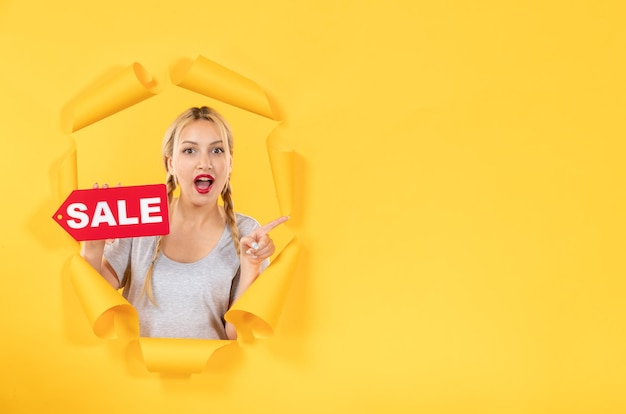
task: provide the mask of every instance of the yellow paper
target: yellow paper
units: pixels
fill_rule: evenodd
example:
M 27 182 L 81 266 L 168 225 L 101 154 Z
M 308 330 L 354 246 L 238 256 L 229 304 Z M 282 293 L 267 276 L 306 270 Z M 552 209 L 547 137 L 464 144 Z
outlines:
M 203 413 L 207 412 L 293 414 L 341 413 L 442 414 L 626 414 L 626 276 L 626 167 L 626 29 L 626 2 L 618 0 L 584 1 L 404 0 L 340 1 L 336 0 L 193 3 L 115 0 L 105 2 L 0 0 L 0 121 L 3 145 L 0 259 L 3 285 L 0 291 L 0 413 L 17 414 Z M 147 372 L 138 340 L 102 340 L 92 333 L 70 279 L 69 258 L 76 254 L 76 242 L 50 218 L 67 194 L 58 188 L 89 188 L 95 181 L 130 185 L 162 181 L 164 173 L 158 156 L 160 139 L 173 116 L 191 105 L 212 105 L 235 122 L 234 194 L 236 208 L 264 223 L 280 215 L 262 137 L 255 134 L 239 108 L 170 84 L 168 66 L 178 57 L 199 54 L 254 80 L 280 105 L 281 143 L 294 150 L 293 219 L 275 230 L 296 235 L 301 252 L 273 337 L 250 344 L 238 342 L 217 350 L 201 374 L 168 376 Z M 58 125 L 62 106 L 104 73 L 137 60 L 166 83 L 162 92 L 76 132 L 78 173 L 64 173 L 65 185 L 56 183 L 57 161 L 72 151 Z M 260 115 L 259 130 L 271 122 Z M 255 188 L 255 169 L 263 181 Z
M 65 132 L 75 132 L 87 126 L 136 104 L 158 93 L 158 84 L 143 66 L 138 63 L 134 64 L 121 70 L 117 71 L 99 83 L 85 90 L 66 106 L 63 114 L 62 125 Z
M 265 92 L 253 81 L 227 68 L 201 56 L 194 61 L 188 60 L 182 60 L 172 67 L 170 74 L 173 84 L 196 92 L 271 119 L 276 119 Z
M 58 202 L 62 203 L 73 190 L 77 188 L 77 158 L 75 141 L 71 140 L 71 148 L 57 164 L 57 170 L 55 174 L 56 182 L 56 191 Z
M 140 338 L 139 341 L 143 358 L 148 370 L 152 372 L 175 374 L 184 374 L 199 373 L 204 370 L 209 358 L 218 349 L 233 343 L 235 341 L 221 340 L 212 340 L 156 338 Z
M 297 241 L 291 241 L 280 253 L 272 263 L 231 308 L 225 315 L 225 319 L 233 324 L 244 341 L 249 341 L 254 338 L 271 336 L 280 318 L 282 307 L 289 289 L 298 262 L 299 248 Z
M 293 210 L 294 178 L 294 160 L 295 154 L 292 148 L 282 146 L 270 137 L 267 142 L 268 152 L 271 164 L 274 181 L 276 189 L 276 194 L 282 215 L 290 216 Z
M 93 328 L 94 332 L 98 337 L 111 339 L 138 336 L 139 328 L 137 314 L 133 307 L 98 273 L 79 255 L 75 255 L 71 259 L 70 265 L 71 279 L 77 295 L 88 319 Z

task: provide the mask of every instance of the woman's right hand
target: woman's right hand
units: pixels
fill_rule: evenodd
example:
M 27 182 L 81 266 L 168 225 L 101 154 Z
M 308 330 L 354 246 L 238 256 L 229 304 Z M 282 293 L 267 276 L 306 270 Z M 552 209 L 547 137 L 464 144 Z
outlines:
M 87 260 L 99 273 L 101 269 L 101 265 L 105 244 L 114 242 L 116 239 L 103 239 L 101 240 L 90 240 L 82 242 L 81 251 L 81 256 Z M 96 189 L 100 188 L 97 182 L 91 188 Z M 106 183 L 102 185 L 103 189 L 109 188 L 108 184 Z M 118 187 L 121 186 L 118 182 Z
M 105 244 L 109 244 L 114 242 L 116 240 L 114 239 L 107 239 L 105 240 L 94 240 L 94 242 L 102 242 Z M 96 181 L 93 186 L 92 188 L 94 189 L 98 189 L 99 187 L 98 183 Z M 105 182 L 102 186 L 103 189 L 105 189 L 109 188 L 109 185 L 106 183 Z M 117 187 L 121 187 L 121 183 L 119 183 L 118 182 Z
M 114 242 L 115 239 L 92 240 L 83 242 L 81 248 L 81 256 L 99 273 L 105 278 L 114 289 L 118 289 L 120 286 L 117 276 L 104 258 L 104 252 L 105 244 Z M 100 188 L 97 183 L 94 183 L 93 188 L 96 189 Z M 109 188 L 108 184 L 101 185 L 103 189 Z M 118 187 L 122 185 L 118 183 Z

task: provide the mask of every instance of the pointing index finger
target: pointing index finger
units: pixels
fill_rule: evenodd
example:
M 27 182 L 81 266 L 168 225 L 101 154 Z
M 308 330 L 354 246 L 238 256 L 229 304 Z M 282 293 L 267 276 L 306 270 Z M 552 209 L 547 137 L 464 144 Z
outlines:
M 283 216 L 268 223 L 260 227 L 259 230 L 260 234 L 263 235 L 269 232 L 276 227 L 289 219 L 289 216 Z

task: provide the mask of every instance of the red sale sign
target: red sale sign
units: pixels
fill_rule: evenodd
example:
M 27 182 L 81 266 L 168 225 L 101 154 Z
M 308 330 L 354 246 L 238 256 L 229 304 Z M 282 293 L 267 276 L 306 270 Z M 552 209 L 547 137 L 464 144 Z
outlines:
M 169 234 L 168 202 L 165 184 L 152 185 L 119 187 L 83 190 L 74 190 L 54 214 L 53 219 L 77 241 L 121 238 L 160 235 Z

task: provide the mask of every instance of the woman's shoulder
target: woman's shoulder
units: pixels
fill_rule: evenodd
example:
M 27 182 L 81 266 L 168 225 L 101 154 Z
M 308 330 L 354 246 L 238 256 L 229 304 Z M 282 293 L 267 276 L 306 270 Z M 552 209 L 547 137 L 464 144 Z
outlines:
M 256 228 L 260 226 L 259 222 L 255 219 L 250 216 L 237 212 L 236 213 L 237 226 L 241 235 L 245 235 L 249 233 Z

